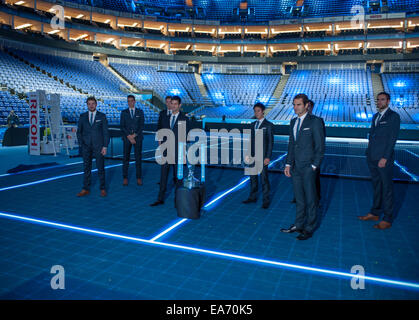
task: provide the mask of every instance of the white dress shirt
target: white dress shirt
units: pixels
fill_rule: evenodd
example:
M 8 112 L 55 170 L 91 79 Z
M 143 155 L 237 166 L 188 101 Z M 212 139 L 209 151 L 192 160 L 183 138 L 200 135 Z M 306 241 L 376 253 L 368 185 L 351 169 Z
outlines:
M 171 126 L 173 120 L 175 125 L 177 118 L 179 114 L 179 112 L 175 114 L 171 114 L 170 119 L 169 125 Z M 174 121 L 173 119 L 174 117 Z
M 90 124 L 91 115 L 93 114 L 93 116 L 91 124 L 93 124 L 95 122 L 95 118 L 97 110 L 96 110 L 93 112 L 89 111 L 89 114 L 88 115 L 89 117 L 88 120 Z
M 265 118 L 261 118 L 263 119 L 257 120 L 259 122 L 258 129 L 261 127 L 262 123 L 263 122 Z M 255 124 L 255 129 L 256 127 L 256 122 Z
M 381 114 L 380 118 L 379 117 L 378 115 L 375 122 L 375 126 L 377 126 L 379 121 L 378 120 L 378 119 L 382 119 L 385 113 L 389 108 L 388 106 L 387 108 L 382 111 L 379 112 L 380 116 Z

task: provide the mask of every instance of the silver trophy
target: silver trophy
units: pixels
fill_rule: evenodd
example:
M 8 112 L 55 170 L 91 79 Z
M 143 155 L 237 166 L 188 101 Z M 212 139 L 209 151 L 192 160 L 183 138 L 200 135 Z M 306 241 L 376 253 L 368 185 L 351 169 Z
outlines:
M 200 180 L 195 177 L 194 175 L 195 169 L 195 165 L 192 164 L 187 161 L 188 174 L 186 178 L 183 181 L 183 186 L 188 189 L 192 189 L 200 186 L 201 184 Z
M 190 189 L 192 189 L 200 186 L 200 181 L 194 176 L 194 172 L 195 166 L 189 163 L 187 164 L 188 170 L 188 174 L 186 178 L 184 179 L 183 184 L 184 187 Z

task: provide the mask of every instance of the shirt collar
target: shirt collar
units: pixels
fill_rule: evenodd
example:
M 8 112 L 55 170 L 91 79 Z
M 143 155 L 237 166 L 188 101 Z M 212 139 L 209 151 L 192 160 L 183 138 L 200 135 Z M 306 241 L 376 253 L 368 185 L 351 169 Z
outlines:
M 95 116 L 97 111 L 98 110 L 96 110 L 92 112 L 89 110 L 89 115 L 92 114 Z
M 380 116 L 383 116 L 389 108 L 388 106 L 387 108 L 380 112 L 378 112 L 382 115 Z
M 297 117 L 301 119 L 301 121 L 304 121 L 305 117 L 307 116 L 308 112 L 305 113 L 305 114 L 300 117 L 301 116 Z

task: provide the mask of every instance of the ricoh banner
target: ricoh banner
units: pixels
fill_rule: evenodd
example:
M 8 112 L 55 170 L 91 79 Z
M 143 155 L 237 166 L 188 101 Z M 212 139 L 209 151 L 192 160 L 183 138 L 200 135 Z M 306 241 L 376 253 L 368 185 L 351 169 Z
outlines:
M 40 155 L 40 116 L 39 95 L 37 92 L 29 92 L 28 97 L 29 95 L 29 151 L 30 155 Z

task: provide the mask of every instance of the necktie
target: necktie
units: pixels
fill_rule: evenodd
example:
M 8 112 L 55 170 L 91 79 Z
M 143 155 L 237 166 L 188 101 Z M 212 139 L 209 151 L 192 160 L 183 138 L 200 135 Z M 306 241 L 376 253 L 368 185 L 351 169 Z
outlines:
M 90 113 L 90 125 L 94 124 L 93 123 L 93 113 Z
M 300 129 L 301 120 L 298 116 L 297 123 L 296 138 Z
M 376 121 L 375 126 L 377 126 L 379 122 L 380 121 L 382 116 L 380 112 L 379 115 L 377 117 Z
M 131 115 L 131 118 L 135 117 L 134 116 L 132 108 L 130 111 Z
M 172 115 L 171 120 L 171 124 L 170 125 L 171 129 L 173 129 L 175 121 L 175 116 Z
M 256 131 L 258 129 L 260 125 L 260 121 L 257 121 L 255 128 Z

